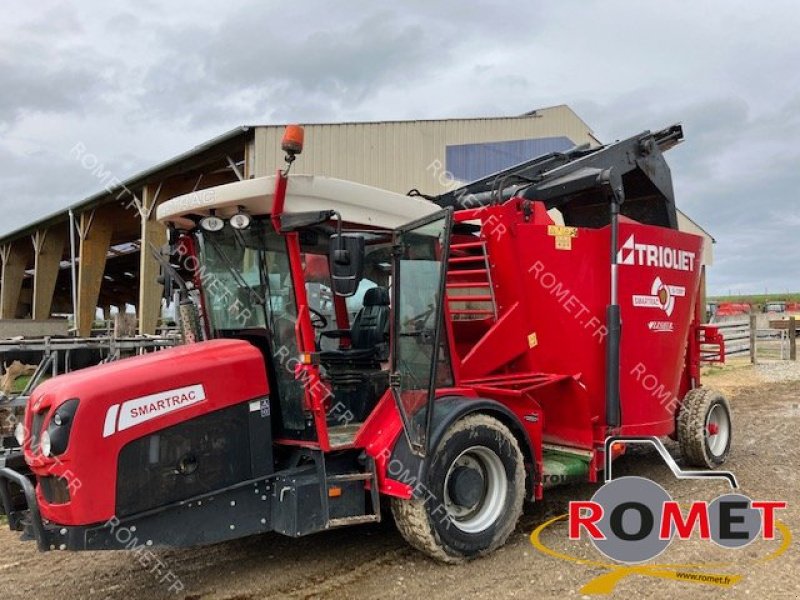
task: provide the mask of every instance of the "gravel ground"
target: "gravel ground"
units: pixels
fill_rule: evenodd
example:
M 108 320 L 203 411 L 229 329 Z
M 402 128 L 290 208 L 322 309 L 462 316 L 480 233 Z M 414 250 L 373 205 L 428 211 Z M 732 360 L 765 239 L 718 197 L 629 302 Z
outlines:
M 550 490 L 545 500 L 528 509 L 508 544 L 493 555 L 464 565 L 447 566 L 436 563 L 408 548 L 391 523 L 330 532 L 295 540 L 271 534 L 200 549 L 162 552 L 159 556 L 186 588 L 175 594 L 130 553 L 37 553 L 30 543 L 21 543 L 14 532 L 0 531 L 0 566 L 7 599 L 26 598 L 180 598 L 188 600 L 279 598 L 495 598 L 581 598 L 581 587 L 607 570 L 543 556 L 529 544 L 530 532 L 553 516 L 563 514 L 570 499 L 589 499 L 597 486 L 583 485 Z M 786 363 L 753 366 L 735 363 L 724 369 L 710 369 L 705 384 L 723 390 L 730 399 L 734 414 L 734 447 L 727 467 L 736 473 L 744 493 L 754 498 L 787 500 L 790 507 L 779 516 L 795 535 L 800 537 L 800 480 L 797 476 L 798 459 L 792 451 L 800 440 L 800 368 Z M 621 579 L 613 596 L 621 598 L 781 598 L 800 599 L 800 562 L 796 542 L 780 557 L 767 563 L 759 560 L 777 547 L 777 542 L 757 541 L 743 550 L 725 552 L 706 542 L 695 540 L 673 543 L 658 562 L 681 563 L 727 562 L 726 566 L 705 570 L 744 576 L 737 585 L 729 589 L 634 574 Z M 675 480 L 653 452 L 637 451 L 620 458 L 614 474 L 640 474 L 657 480 L 680 502 L 713 498 L 726 491 L 722 484 Z M 552 549 L 578 557 L 600 558 L 585 542 L 568 542 L 563 523 L 546 529 L 541 540 Z
M 758 376 L 762 381 L 769 382 L 800 381 L 800 362 L 790 361 L 775 361 L 777 362 L 761 363 L 756 365 L 755 370 Z

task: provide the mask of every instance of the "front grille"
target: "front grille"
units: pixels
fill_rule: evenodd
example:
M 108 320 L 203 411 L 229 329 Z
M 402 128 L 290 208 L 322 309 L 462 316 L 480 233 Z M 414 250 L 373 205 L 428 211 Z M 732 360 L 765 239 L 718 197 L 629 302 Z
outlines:
M 70 500 L 69 485 L 66 479 L 62 477 L 50 476 L 38 478 L 42 493 L 46 501 L 50 504 L 67 504 Z

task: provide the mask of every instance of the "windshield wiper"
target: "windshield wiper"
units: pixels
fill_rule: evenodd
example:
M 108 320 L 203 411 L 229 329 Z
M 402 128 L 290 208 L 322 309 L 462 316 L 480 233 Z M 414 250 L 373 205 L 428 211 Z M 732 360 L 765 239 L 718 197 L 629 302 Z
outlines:
M 266 304 L 265 300 L 251 285 L 247 283 L 241 271 L 237 268 L 217 242 L 213 238 L 212 236 L 207 236 L 208 241 L 213 247 L 218 256 L 222 259 L 229 271 L 236 281 L 240 288 L 249 290 L 251 297 L 255 300 L 255 304 L 262 305 Z

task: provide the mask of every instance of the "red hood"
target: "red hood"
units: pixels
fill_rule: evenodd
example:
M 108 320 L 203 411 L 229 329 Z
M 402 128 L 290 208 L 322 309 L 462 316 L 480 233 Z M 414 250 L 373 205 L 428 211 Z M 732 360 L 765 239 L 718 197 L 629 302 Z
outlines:
M 39 494 L 44 517 L 63 524 L 81 524 L 109 518 L 114 512 L 117 455 L 124 445 L 135 439 L 180 422 L 238 403 L 265 396 L 268 392 L 264 358 L 254 346 L 241 340 L 213 340 L 164 350 L 93 367 L 56 377 L 38 386 L 30 396 L 24 424 L 34 438 L 49 426 L 53 411 L 69 399 L 78 398 L 79 404 L 72 424 L 66 451 L 58 457 L 46 458 L 32 452 L 28 441 L 25 446 L 25 457 L 37 476 L 55 475 L 78 480 L 79 484 L 70 503 L 62 505 L 48 505 Z M 34 413 L 39 431 L 33 431 Z

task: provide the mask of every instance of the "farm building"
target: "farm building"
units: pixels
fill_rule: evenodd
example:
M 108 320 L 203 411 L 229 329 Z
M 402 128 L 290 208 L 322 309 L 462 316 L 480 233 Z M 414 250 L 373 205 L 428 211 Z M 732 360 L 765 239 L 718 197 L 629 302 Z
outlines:
M 75 314 L 78 333 L 88 336 L 99 308 L 108 316 L 113 307 L 135 306 L 140 333 L 154 333 L 161 313 L 162 286 L 157 282 L 159 266 L 147 249 L 165 242 L 165 229 L 155 221 L 155 206 L 171 197 L 238 180 L 271 174 L 284 163 L 279 144 L 284 125 L 241 126 L 122 182 L 109 174 L 99 181 L 103 189 L 96 194 L 15 231 L 0 236 L 2 275 L 0 282 L 0 319 L 48 320 L 53 314 Z M 587 144 L 591 146 L 600 144 L 588 125 L 565 105 L 534 110 L 516 117 L 346 123 L 309 124 L 305 126 L 306 148 L 293 171 L 333 176 L 403 193 L 413 189 L 434 195 L 541 154 Z M 706 236 L 705 264 L 710 264 L 712 238 L 687 217 L 679 216 L 681 228 Z

